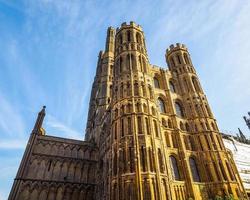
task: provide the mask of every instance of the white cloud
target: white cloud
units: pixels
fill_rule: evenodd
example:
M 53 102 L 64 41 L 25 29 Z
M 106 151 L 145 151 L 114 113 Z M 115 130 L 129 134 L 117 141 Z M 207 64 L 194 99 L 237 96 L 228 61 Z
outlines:
M 59 121 L 54 117 L 50 115 L 47 115 L 45 123 L 46 129 L 50 129 L 57 133 L 55 134 L 62 136 L 60 137 L 65 137 L 77 139 L 82 139 L 82 134 L 61 122 Z
M 2 135 L 6 133 L 9 136 L 13 136 L 17 137 L 18 136 L 22 136 L 24 133 L 25 128 L 23 120 L 20 114 L 18 109 L 15 109 L 15 107 L 12 103 L 8 101 L 0 91 L 0 129 L 2 133 Z
M 27 143 L 27 141 L 22 139 L 21 140 L 15 139 L 2 139 L 0 142 L 0 150 L 9 150 L 20 149 L 24 149 Z

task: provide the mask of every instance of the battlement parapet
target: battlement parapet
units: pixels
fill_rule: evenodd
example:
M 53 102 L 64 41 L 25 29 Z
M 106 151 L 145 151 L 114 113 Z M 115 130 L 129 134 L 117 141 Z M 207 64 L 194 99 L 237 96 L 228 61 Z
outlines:
M 132 27 L 137 29 L 141 31 L 142 31 L 142 27 L 134 22 L 132 21 L 131 20 L 129 24 L 126 23 L 128 22 L 123 22 L 120 27 L 119 26 L 116 30 L 117 33 L 121 30 L 125 28 L 131 28 Z
M 169 48 L 167 48 L 166 53 L 167 54 L 168 54 L 176 50 L 183 50 L 188 51 L 188 50 L 185 44 L 177 43 L 175 44 L 171 44 Z

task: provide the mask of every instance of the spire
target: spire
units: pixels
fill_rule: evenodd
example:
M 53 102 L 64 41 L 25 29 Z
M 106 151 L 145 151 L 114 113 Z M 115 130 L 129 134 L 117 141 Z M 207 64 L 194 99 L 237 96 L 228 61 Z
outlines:
M 246 137 L 245 136 L 239 127 L 238 130 L 240 134 L 240 140 L 241 138 L 242 142 L 245 142 L 246 141 Z
M 109 27 L 107 31 L 106 43 L 105 52 L 114 52 L 114 40 L 115 32 L 114 28 L 110 27 Z
M 250 130 L 250 118 L 248 118 L 245 116 L 243 116 L 244 121 L 245 119 L 246 124 Z M 248 112 L 249 117 L 250 116 L 250 112 Z
M 45 111 L 46 106 L 43 106 L 42 110 L 38 113 L 37 119 L 34 127 L 32 131 L 32 133 L 37 134 L 43 134 L 42 131 L 41 127 L 42 128 L 43 121 L 46 114 Z

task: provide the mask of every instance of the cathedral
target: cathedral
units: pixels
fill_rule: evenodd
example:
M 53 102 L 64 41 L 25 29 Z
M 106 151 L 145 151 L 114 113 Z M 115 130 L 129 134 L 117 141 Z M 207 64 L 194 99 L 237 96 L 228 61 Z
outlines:
M 143 29 L 132 21 L 128 24 L 124 23 L 117 29 L 110 27 L 107 31 L 105 51 L 100 51 L 89 104 L 89 110 L 84 141 L 57 137 L 47 135 L 42 125 L 46 114 L 45 107 L 40 111 L 30 137 L 9 196 L 9 200 L 203 200 L 226 199 L 247 199 L 246 192 L 231 153 L 224 145 L 221 134 L 200 83 L 187 48 L 184 44 L 178 43 L 167 48 L 165 56 L 168 69 L 162 68 L 149 63 Z

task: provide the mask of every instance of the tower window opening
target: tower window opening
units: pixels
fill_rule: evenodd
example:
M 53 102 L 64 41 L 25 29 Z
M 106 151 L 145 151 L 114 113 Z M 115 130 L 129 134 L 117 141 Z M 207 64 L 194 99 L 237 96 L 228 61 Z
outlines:
M 190 64 L 188 57 L 186 53 L 184 53 L 184 59 L 186 64 Z
M 145 118 L 146 130 L 148 135 L 151 135 L 150 130 L 149 123 L 149 119 L 147 118 Z
M 164 173 L 164 165 L 161 151 L 162 150 L 158 149 L 158 157 L 160 172 L 163 173 Z
M 200 176 L 199 173 L 196 162 L 194 158 L 190 157 L 189 160 L 190 168 L 192 176 L 194 182 L 201 182 Z
M 121 135 L 123 138 L 125 130 L 124 123 L 124 119 L 121 119 Z
M 201 90 L 198 82 L 196 78 L 194 77 L 192 77 L 192 82 L 196 93 L 197 92 L 201 92 Z
M 154 78 L 154 87 L 156 88 L 160 88 L 160 84 L 158 79 L 155 77 Z
M 222 162 L 220 161 L 219 160 L 219 165 L 221 172 L 223 176 L 223 178 L 226 182 L 227 180 L 227 176 Z
M 127 31 L 127 41 L 130 42 L 131 40 L 131 32 L 129 31 Z
M 146 162 L 147 162 L 145 154 L 145 149 L 142 145 L 141 147 L 141 163 L 142 171 L 145 172 L 146 170 Z
M 171 57 L 170 60 L 171 65 L 174 67 L 175 67 L 175 63 L 173 57 Z
M 142 134 L 142 120 L 141 116 L 138 116 L 137 119 L 138 133 L 138 134 Z
M 156 120 L 153 121 L 154 125 L 154 128 L 156 137 L 159 137 L 159 133 Z
M 180 55 L 177 55 L 178 63 L 178 64 L 182 64 L 181 63 Z
M 170 165 L 172 173 L 173 180 L 179 180 L 177 181 L 181 180 L 179 171 L 177 161 L 175 157 L 173 156 L 171 156 L 169 157 L 170 161 Z
M 158 103 L 159 111 L 162 113 L 166 113 L 165 105 L 163 100 L 159 97 L 158 99 Z
M 120 33 L 119 38 L 119 44 L 121 45 L 123 41 L 122 35 Z
M 180 103 L 176 102 L 175 103 L 175 108 L 177 116 L 182 117 L 184 117 L 184 114 L 183 109 Z
M 136 41 L 137 43 L 142 44 L 141 38 L 141 34 L 137 32 L 136 35 Z
M 126 57 L 126 61 L 127 69 L 129 72 L 131 68 L 130 55 L 129 53 Z
M 175 86 L 171 80 L 169 83 L 170 91 L 174 93 L 176 92 Z
M 132 132 L 131 119 L 130 117 L 127 118 L 128 126 L 128 134 L 130 135 Z

